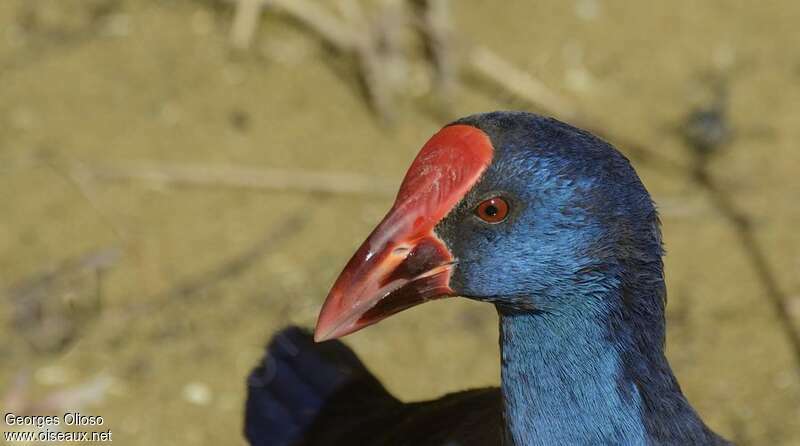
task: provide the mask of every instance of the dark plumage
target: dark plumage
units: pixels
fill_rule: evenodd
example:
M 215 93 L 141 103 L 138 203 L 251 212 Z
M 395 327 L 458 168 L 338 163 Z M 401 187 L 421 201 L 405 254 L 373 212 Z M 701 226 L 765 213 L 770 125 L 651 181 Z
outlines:
M 498 112 L 467 117 L 444 128 L 427 143 L 407 173 L 394 207 L 349 262 L 328 296 L 317 326 L 316 339 L 330 339 L 355 331 L 401 310 L 433 298 L 457 295 L 494 304 L 500 316 L 502 389 L 459 393 L 429 403 L 402 404 L 386 393 L 349 350 L 338 342 L 313 345 L 305 334 L 293 329 L 275 336 L 266 360 L 278 364 L 275 380 L 251 379 L 247 421 L 248 438 L 255 444 L 499 444 L 512 445 L 603 444 L 710 445 L 726 442 L 708 429 L 684 397 L 664 354 L 665 330 L 665 297 L 660 230 L 656 209 L 628 160 L 609 144 L 584 131 L 552 119 L 520 112 Z M 277 341 L 287 336 L 297 341 L 299 355 L 282 354 Z M 320 382 L 310 388 L 291 383 Z
M 502 431 L 501 398 L 497 388 L 458 392 L 433 401 L 404 404 L 389 394 L 377 380 L 364 367 L 351 350 L 338 341 L 315 344 L 311 335 L 300 328 L 290 327 L 276 334 L 271 341 L 262 362 L 249 376 L 245 424 L 245 434 L 250 443 L 257 446 L 306 445 L 405 445 L 413 446 L 442 445 L 496 444 Z

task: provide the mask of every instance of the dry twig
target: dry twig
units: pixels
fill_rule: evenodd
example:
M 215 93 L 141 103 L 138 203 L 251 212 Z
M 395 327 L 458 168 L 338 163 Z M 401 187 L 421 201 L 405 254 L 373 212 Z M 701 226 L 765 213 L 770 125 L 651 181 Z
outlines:
M 428 57 L 434 69 L 435 75 L 434 83 L 439 96 L 448 101 L 458 85 L 457 66 L 453 45 L 453 34 L 449 9 L 449 0 L 414 0 L 414 4 L 420 17 L 419 27 L 425 44 Z
M 84 181 L 141 182 L 153 188 L 176 187 L 218 187 L 259 191 L 268 191 L 333 195 L 357 195 L 380 198 L 389 198 L 394 196 L 397 189 L 398 181 L 369 175 L 330 171 L 312 171 L 296 169 L 257 168 L 229 165 L 189 165 L 165 164 L 152 161 L 141 161 L 125 163 L 106 163 L 96 164 L 72 163 L 72 175 L 81 177 Z M 657 201 L 662 215 L 683 218 L 708 213 L 709 208 L 698 195 L 693 197 L 681 196 L 658 197 Z
M 707 159 L 701 156 L 696 163 L 693 180 L 701 187 L 707 190 L 715 207 L 719 212 L 732 226 L 752 267 L 764 290 L 765 296 L 772 308 L 779 322 L 779 327 L 787 341 L 796 365 L 796 372 L 800 374 L 800 329 L 795 325 L 787 303 L 787 298 L 781 289 L 777 274 L 770 265 L 767 257 L 766 250 L 757 238 L 750 220 L 746 214 L 738 208 L 724 188 L 720 186 L 707 169 Z
M 20 336 L 36 349 L 42 351 L 60 351 L 74 341 L 87 324 L 91 317 L 96 316 L 102 306 L 102 289 L 104 272 L 116 265 L 121 254 L 118 248 L 105 248 L 91 251 L 78 257 L 69 259 L 53 268 L 37 273 L 14 284 L 7 291 L 11 307 L 13 326 Z
M 391 196 L 395 193 L 397 185 L 385 179 L 371 176 L 339 172 L 318 172 L 303 170 L 289 170 L 273 168 L 253 168 L 238 166 L 229 166 L 160 164 L 153 162 L 133 162 L 129 163 L 99 164 L 94 165 L 74 163 L 71 168 L 76 176 L 87 179 L 111 181 L 137 181 L 147 183 L 154 187 L 173 186 L 216 186 L 236 188 L 329 194 L 354 194 L 372 196 Z
M 543 113 L 549 114 L 583 128 L 601 137 L 612 141 L 628 155 L 642 163 L 650 163 L 662 168 L 678 172 L 687 172 L 687 167 L 682 163 L 653 150 L 646 145 L 622 135 L 607 133 L 603 120 L 595 116 L 589 116 L 565 98 L 554 92 L 541 81 L 515 66 L 496 53 L 483 46 L 477 46 L 470 51 L 468 58 L 468 66 L 481 79 L 506 92 Z
M 306 0 L 265 0 L 267 5 L 284 13 L 315 33 L 339 51 L 346 52 L 353 51 L 364 37 L 355 32 L 349 24 L 338 19 L 332 14 L 319 7 L 316 3 Z
M 393 89 L 389 82 L 388 70 L 392 65 L 392 57 L 397 56 L 389 51 L 395 47 L 392 43 L 392 29 L 396 27 L 394 22 L 389 26 L 385 23 L 377 24 L 366 19 L 359 5 L 355 2 L 348 5 L 350 23 L 339 19 L 313 2 L 306 0 L 239 0 L 231 33 L 232 46 L 242 49 L 249 46 L 257 24 L 257 18 L 263 4 L 285 14 L 298 22 L 316 34 L 339 53 L 352 55 L 356 60 L 370 106 L 386 121 L 391 121 L 393 114 L 392 101 Z M 380 17 L 394 21 L 399 20 L 403 16 L 390 4 Z
M 472 70 L 482 78 L 488 81 L 538 109 L 548 112 L 562 119 L 573 121 L 579 118 L 579 114 L 576 108 L 566 100 L 550 89 L 542 82 L 516 67 L 494 52 L 483 46 L 477 46 L 470 51 L 467 62 Z
M 230 39 L 233 47 L 242 50 L 247 49 L 251 43 L 257 27 L 259 17 L 265 0 L 237 0 L 233 23 L 231 30 Z

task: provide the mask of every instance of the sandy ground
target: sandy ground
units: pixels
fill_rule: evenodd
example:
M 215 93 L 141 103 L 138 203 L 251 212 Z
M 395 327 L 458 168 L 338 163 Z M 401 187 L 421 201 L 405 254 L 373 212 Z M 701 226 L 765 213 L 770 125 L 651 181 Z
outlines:
M 79 166 L 201 165 L 339 171 L 373 175 L 395 185 L 424 140 L 447 121 L 427 108 L 425 82 L 414 93 L 397 98 L 395 126 L 382 126 L 370 111 L 345 61 L 301 27 L 275 14 L 265 14 L 250 52 L 234 55 L 229 49 L 230 7 L 210 1 L 3 0 L 0 4 L 0 287 L 4 301 L 0 308 L 0 396 L 4 410 L 78 404 L 84 413 L 102 415 L 117 444 L 240 445 L 245 378 L 271 332 L 289 323 L 312 325 L 326 291 L 348 257 L 390 205 L 391 197 L 377 194 L 315 194 L 207 186 L 175 187 L 156 181 L 90 181 L 80 175 Z M 737 206 L 746 212 L 796 323 L 800 325 L 800 205 L 800 153 L 800 52 L 800 3 L 792 1 L 629 2 L 582 0 L 535 2 L 456 2 L 453 19 L 463 44 L 484 43 L 603 121 L 609 133 L 646 141 L 651 149 L 682 163 L 692 157 L 674 128 L 704 94 L 704 73 L 722 71 L 730 80 L 730 120 L 736 136 L 712 161 L 711 170 Z M 732 226 L 685 173 L 634 162 L 662 210 L 669 286 L 669 355 L 686 393 L 712 427 L 743 444 L 800 445 L 800 379 L 782 329 Z M 454 298 L 413 309 L 346 339 L 389 388 L 405 400 L 433 397 L 447 391 L 498 383 L 496 316 L 491 307 Z M 453 116 L 511 107 L 505 96 L 466 81 L 453 102 Z M 20 292 L 19 284 L 61 270 L 34 294 Z M 102 275 L 68 267 L 70 262 L 107 264 Z

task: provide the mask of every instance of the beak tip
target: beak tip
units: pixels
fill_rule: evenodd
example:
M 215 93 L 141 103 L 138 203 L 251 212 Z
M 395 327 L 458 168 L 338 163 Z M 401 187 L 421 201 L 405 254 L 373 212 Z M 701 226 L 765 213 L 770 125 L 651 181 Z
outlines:
M 313 335 L 314 342 L 319 343 L 324 341 L 328 339 L 328 338 L 321 328 L 319 323 L 317 323 Z
M 320 343 L 325 341 L 329 338 L 317 331 L 315 331 L 314 336 L 313 338 L 315 343 Z
M 314 331 L 314 337 L 313 335 L 314 342 L 319 343 L 333 339 L 337 337 L 334 332 L 337 331 L 331 327 L 330 324 L 326 324 L 318 321 Z
M 319 315 L 314 328 L 313 339 L 315 343 L 320 343 L 331 339 L 331 326 L 326 308 L 328 307 L 328 301 L 332 297 L 329 295 Z

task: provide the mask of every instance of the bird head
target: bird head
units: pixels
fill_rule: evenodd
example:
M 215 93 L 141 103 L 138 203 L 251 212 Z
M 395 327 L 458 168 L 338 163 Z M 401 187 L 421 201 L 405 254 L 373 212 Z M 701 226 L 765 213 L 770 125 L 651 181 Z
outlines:
M 424 145 L 407 172 L 392 208 L 352 257 L 333 286 L 320 313 L 315 334 L 316 341 L 338 338 L 420 303 L 449 296 L 459 296 L 489 302 L 506 311 L 582 312 L 596 306 L 622 303 L 626 293 L 607 293 L 639 280 L 662 281 L 661 244 L 656 211 L 650 197 L 627 159 L 609 144 L 584 131 L 555 120 L 524 112 L 496 112 L 465 117 L 441 129 Z M 615 294 L 621 302 L 603 302 Z

